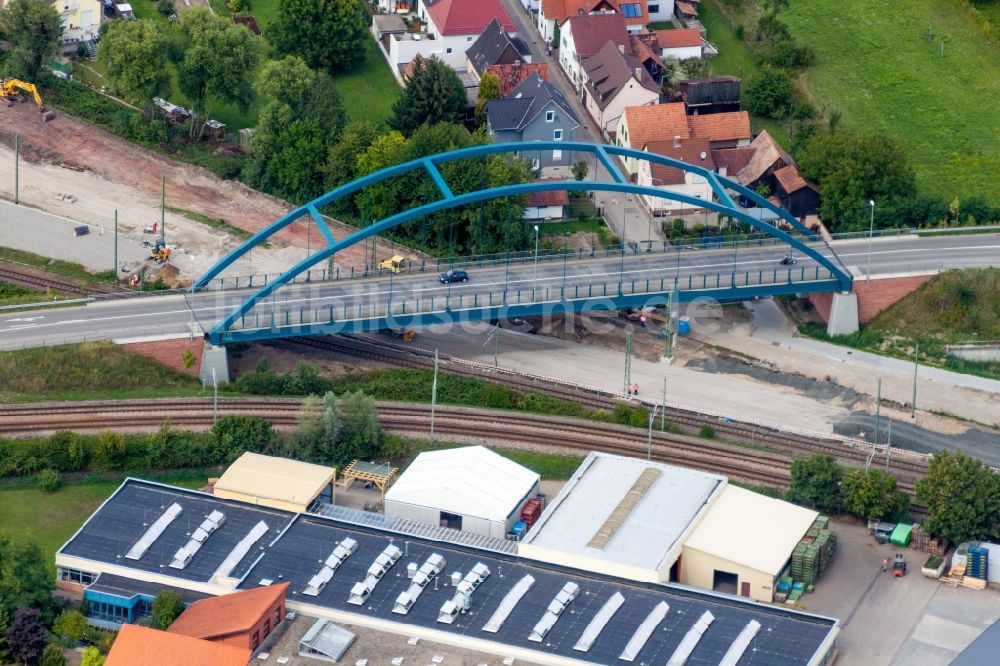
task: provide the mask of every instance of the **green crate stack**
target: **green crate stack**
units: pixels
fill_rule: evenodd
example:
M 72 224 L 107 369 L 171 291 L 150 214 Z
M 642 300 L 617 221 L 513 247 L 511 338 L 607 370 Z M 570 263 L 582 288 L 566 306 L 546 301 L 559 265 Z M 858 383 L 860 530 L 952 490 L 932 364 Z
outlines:
M 829 517 L 821 515 L 816 519 L 814 524 L 819 526 L 822 529 L 828 529 L 829 523 Z

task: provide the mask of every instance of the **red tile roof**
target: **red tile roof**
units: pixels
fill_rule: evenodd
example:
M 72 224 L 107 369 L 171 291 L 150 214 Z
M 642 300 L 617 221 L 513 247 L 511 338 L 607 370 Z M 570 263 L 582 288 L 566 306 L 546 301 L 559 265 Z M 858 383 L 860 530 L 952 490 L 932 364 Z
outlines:
M 648 152 L 679 160 L 711 170 L 715 169 L 712 153 L 709 148 L 709 143 L 706 139 L 693 138 L 689 139 L 682 139 L 679 143 L 672 140 L 649 142 L 645 147 Z M 685 182 L 684 172 L 679 169 L 659 164 L 651 163 L 650 167 L 652 176 L 655 180 L 654 185 L 661 184 L 665 185 L 676 184 L 681 184 Z
M 284 595 L 290 583 L 279 584 L 251 589 L 199 600 L 188 606 L 167 630 L 170 633 L 205 639 L 213 639 L 249 631 Z
M 528 195 L 528 205 L 532 207 L 565 206 L 569 205 L 568 193 L 564 190 L 554 190 L 556 191 L 533 192 Z M 542 182 L 562 179 L 539 179 L 534 182 Z
M 131 624 L 125 624 L 121 628 L 105 661 L 105 666 L 247 666 L 252 654 L 252 650 L 166 632 Z
M 627 25 L 637 25 L 644 26 L 648 24 L 649 20 L 647 8 L 647 0 L 608 0 L 617 12 L 621 12 L 620 6 L 623 4 L 634 4 L 639 5 L 640 9 L 639 15 L 634 17 L 625 17 L 625 21 Z
M 691 47 L 698 47 L 702 45 L 702 38 L 700 30 L 696 28 L 686 28 L 682 29 L 658 30 L 654 32 L 661 49 Z
M 733 178 L 749 164 L 756 152 L 756 148 L 746 147 L 740 148 L 732 148 L 728 149 L 712 150 L 712 154 L 713 160 L 718 168 L 725 167 L 727 177 Z
M 546 19 L 553 20 L 560 26 L 568 17 L 584 14 L 588 14 L 593 11 L 603 11 L 616 9 L 615 5 L 609 0 L 542 0 L 542 13 Z
M 689 126 L 693 137 L 705 138 L 711 141 L 726 141 L 742 139 L 750 140 L 753 136 L 751 130 L 749 115 L 747 111 L 740 111 L 701 115 L 688 116 Z
M 790 194 L 804 188 L 808 188 L 816 190 L 816 186 L 809 182 L 800 175 L 796 167 L 792 165 L 788 165 L 775 171 L 774 175 L 778 183 L 785 192 Z
M 620 14 L 599 14 L 579 16 L 571 16 L 568 20 L 577 54 L 581 61 L 585 58 L 595 54 L 610 40 L 617 46 L 630 48 L 629 41 L 624 19 Z
M 438 0 L 428 6 L 428 13 L 442 35 L 446 36 L 461 35 L 480 35 L 494 18 L 499 19 L 505 30 L 509 33 L 516 33 L 517 29 L 502 6 L 500 0 Z
M 678 0 L 675 5 L 681 14 L 696 17 L 698 14 L 697 4 L 688 1 Z
M 628 132 L 627 141 L 629 147 L 640 151 L 648 142 L 660 140 L 672 140 L 676 135 L 684 139 L 689 138 L 688 119 L 683 102 L 635 107 L 627 107 L 624 112 Z
M 500 81 L 500 97 L 505 97 L 515 88 L 533 73 L 537 72 L 543 80 L 548 80 L 548 63 L 523 63 L 519 65 L 513 64 L 498 64 L 488 66 L 486 70 L 497 75 Z

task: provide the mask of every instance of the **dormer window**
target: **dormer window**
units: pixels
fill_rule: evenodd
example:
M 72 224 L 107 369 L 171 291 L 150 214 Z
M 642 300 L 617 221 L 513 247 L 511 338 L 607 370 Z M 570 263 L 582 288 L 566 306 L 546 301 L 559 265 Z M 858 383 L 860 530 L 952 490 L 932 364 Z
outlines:
M 549 123 L 554 122 L 555 116 L 555 114 L 554 110 L 550 110 L 546 111 L 545 121 Z

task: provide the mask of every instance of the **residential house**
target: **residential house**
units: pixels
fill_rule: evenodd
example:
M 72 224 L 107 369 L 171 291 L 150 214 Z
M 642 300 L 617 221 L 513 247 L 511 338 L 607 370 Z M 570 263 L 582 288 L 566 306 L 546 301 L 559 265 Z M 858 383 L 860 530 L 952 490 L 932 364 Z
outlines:
M 424 32 L 399 32 L 397 23 L 390 29 L 380 28 L 380 21 L 385 25 L 387 17 L 373 17 L 372 33 L 381 44 L 391 69 L 399 82 L 403 83 L 406 66 L 418 55 L 425 58 L 436 57 L 462 75 L 466 72 L 466 51 L 495 18 L 509 35 L 516 33 L 516 28 L 498 0 L 421 0 L 417 11 L 419 19 L 427 26 Z
M 91 41 L 98 38 L 103 6 L 100 0 L 49 0 L 59 14 L 62 27 L 61 43 L 64 51 L 75 51 L 78 43 Z
M 632 55 L 636 57 L 657 84 L 662 84 L 665 73 L 665 66 L 659 53 L 660 49 L 655 34 L 648 32 L 644 33 L 631 33 L 629 37 Z
M 679 60 L 699 59 L 703 58 L 703 40 L 701 31 L 695 28 L 684 28 L 682 29 L 658 30 L 654 33 L 660 49 L 660 55 L 662 59 L 671 58 Z
M 640 161 L 636 179 L 638 184 L 709 201 L 715 196 L 707 178 L 681 169 L 647 161 Z M 711 171 L 716 170 L 708 140 L 698 138 L 683 139 L 678 137 L 668 141 L 654 141 L 646 143 L 644 151 L 702 167 Z M 701 209 L 699 205 L 643 195 L 648 208 L 657 216 L 683 213 Z
M 711 151 L 713 160 L 716 166 L 717 173 L 722 176 L 737 179 L 737 175 L 749 164 L 756 152 L 754 148 L 748 147 L 742 148 L 716 149 Z
M 506 32 L 498 19 L 494 18 L 479 37 L 466 52 L 468 73 L 478 81 L 490 65 L 505 64 L 511 65 L 525 63 L 531 63 L 532 57 L 530 49 L 526 43 L 516 36 L 511 36 Z
M 779 201 L 781 206 L 793 215 L 800 218 L 811 215 L 815 215 L 818 211 L 820 200 L 818 188 L 815 184 L 803 178 L 795 165 L 788 165 L 774 171 L 775 186 L 773 191 L 774 195 Z
M 650 23 L 670 21 L 674 11 L 674 0 L 648 0 L 647 5 L 647 16 Z
M 596 54 L 609 40 L 622 50 L 630 47 L 624 19 L 621 14 L 614 13 L 571 16 L 562 26 L 559 59 L 560 65 L 578 93 L 582 94 L 583 86 L 586 82 L 582 64 L 584 59 Z
M 573 111 L 568 101 L 556 88 L 537 73 L 533 73 L 503 99 L 489 101 L 486 106 L 487 128 L 495 143 L 527 141 L 573 141 L 580 121 Z M 541 152 L 537 155 L 524 155 L 538 166 L 568 166 L 572 160 L 571 152 L 556 150 Z
M 285 582 L 202 599 L 189 605 L 167 629 L 168 633 L 187 636 L 255 651 L 269 635 L 285 620 L 285 597 L 289 583 Z
M 416 0 L 377 0 L 375 4 L 377 10 L 385 14 L 407 14 L 415 11 Z
M 611 0 L 540 0 L 540 4 L 536 24 L 540 34 L 545 42 L 561 48 L 561 40 L 556 39 L 565 21 L 571 16 L 607 13 L 612 13 L 616 11 L 616 7 Z
M 753 189 L 759 184 L 766 184 L 773 192 L 775 183 L 774 173 L 783 167 L 796 165 L 794 161 L 788 153 L 778 144 L 765 129 L 750 143 L 750 148 L 754 150 L 753 156 L 749 162 L 736 176 L 736 180 L 748 188 Z
M 537 73 L 543 80 L 549 80 L 548 63 L 544 63 L 500 64 L 488 66 L 486 70 L 498 76 L 500 83 L 500 98 L 508 95 L 519 85 L 533 73 Z
M 562 220 L 565 214 L 565 210 L 569 205 L 568 193 L 564 190 L 556 190 L 554 191 L 534 192 L 528 195 L 527 205 L 523 207 L 522 218 L 528 220 Z M 559 179 L 541 179 L 545 180 L 561 180 Z
M 625 20 L 626 28 L 629 33 L 644 31 L 646 26 L 650 21 L 647 11 L 647 0 L 610 0 L 616 12 L 620 13 Z
M 615 144 L 642 152 L 648 142 L 670 140 L 676 137 L 683 139 L 691 138 L 683 103 L 669 103 L 656 105 L 625 108 L 615 132 Z M 624 162 L 627 173 L 634 178 L 639 161 L 634 158 L 626 158 Z
M 105 666 L 147 666 L 154 663 L 158 666 L 247 666 L 252 656 L 252 650 L 246 648 L 217 643 L 132 624 L 125 624 L 118 634 L 105 661 Z
M 680 94 L 688 113 L 702 115 L 716 113 L 739 111 L 741 102 L 740 78 L 732 76 L 718 76 L 700 79 L 686 80 L 680 81 Z
M 584 101 L 587 111 L 606 139 L 615 133 L 620 118 L 625 108 L 657 104 L 660 96 L 659 87 L 638 59 L 613 42 L 608 40 L 599 52 L 585 59 L 582 64 L 586 77 L 584 89 Z
M 753 137 L 751 129 L 749 114 L 745 111 L 738 111 L 705 115 L 692 115 L 687 117 L 691 137 L 703 138 L 709 141 L 713 149 L 744 147 L 749 146 Z

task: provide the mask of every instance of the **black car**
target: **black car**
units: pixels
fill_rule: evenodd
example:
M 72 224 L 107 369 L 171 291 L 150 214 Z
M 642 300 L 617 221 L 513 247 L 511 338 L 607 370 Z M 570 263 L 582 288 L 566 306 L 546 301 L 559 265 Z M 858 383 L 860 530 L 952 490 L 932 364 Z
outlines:
M 468 281 L 468 275 L 465 270 L 452 269 L 440 274 L 439 279 L 444 284 L 456 282 L 460 282 L 464 283 Z

